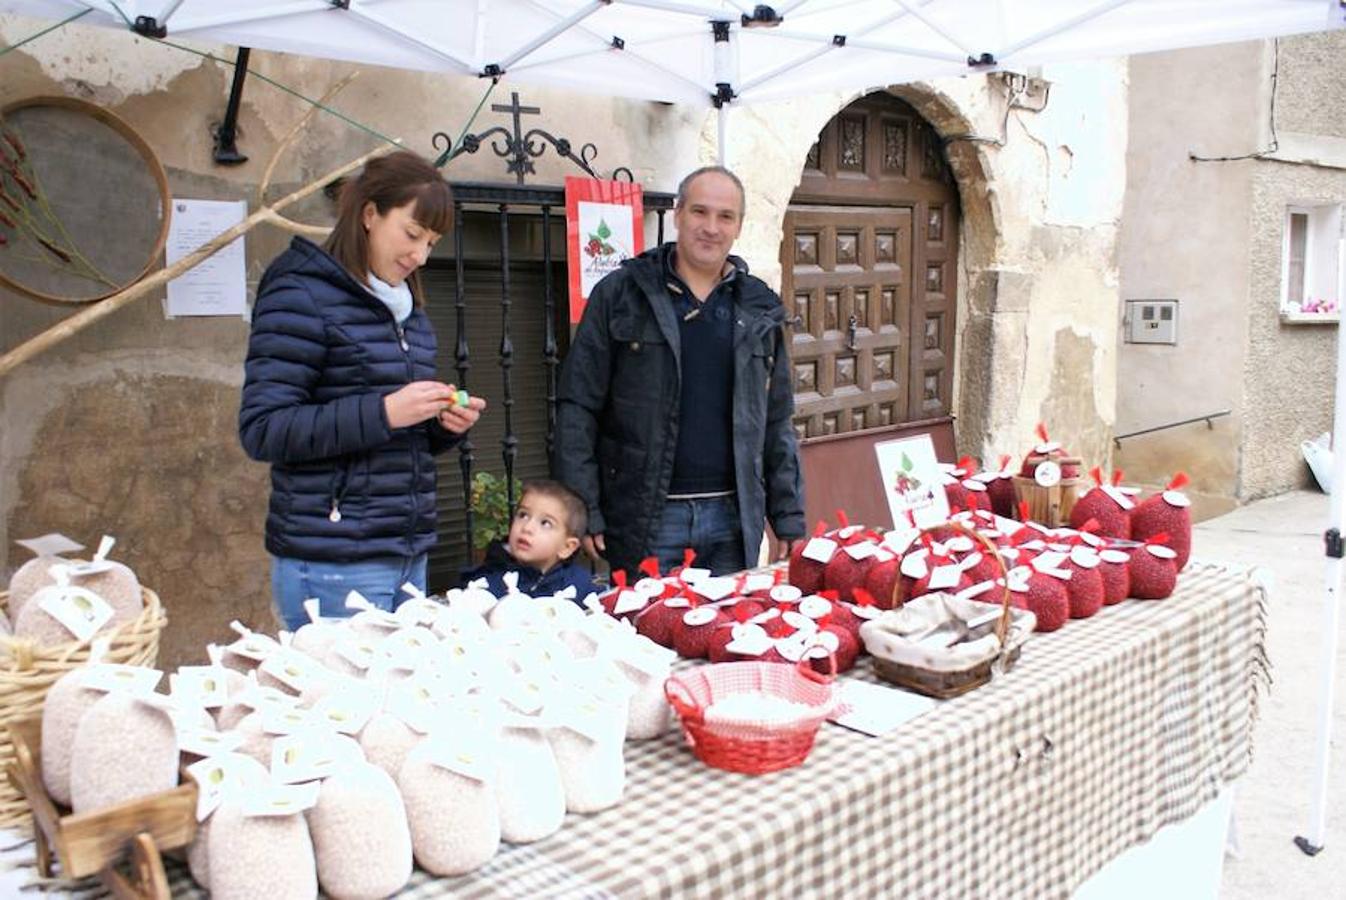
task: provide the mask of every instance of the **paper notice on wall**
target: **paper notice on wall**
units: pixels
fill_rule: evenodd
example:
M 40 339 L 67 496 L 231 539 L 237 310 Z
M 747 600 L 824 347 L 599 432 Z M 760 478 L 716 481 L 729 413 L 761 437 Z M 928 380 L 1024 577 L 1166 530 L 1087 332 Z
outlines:
M 244 237 L 240 237 L 187 272 L 168 283 L 165 313 L 170 318 L 182 316 L 245 316 L 247 311 L 245 250 Z M 175 199 L 166 248 L 167 265 L 173 264 L 244 219 L 247 211 L 246 201 L 219 201 Z

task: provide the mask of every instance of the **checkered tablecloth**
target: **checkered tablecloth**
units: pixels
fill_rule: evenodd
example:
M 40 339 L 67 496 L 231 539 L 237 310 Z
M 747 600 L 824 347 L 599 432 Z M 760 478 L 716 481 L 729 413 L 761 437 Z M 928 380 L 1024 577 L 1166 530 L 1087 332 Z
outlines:
M 1248 766 L 1259 685 L 1265 680 L 1265 596 L 1246 570 L 1193 561 L 1171 599 L 1155 602 L 1128 601 L 1049 635 L 1033 636 L 1013 670 L 972 693 L 946 702 L 881 739 L 826 724 L 803 767 L 763 776 L 743 776 L 707 768 L 693 757 L 676 732 L 656 741 L 627 744 L 628 787 L 622 804 L 599 815 L 568 817 L 561 832 L 537 844 L 507 847 L 488 865 L 467 877 L 436 879 L 419 870 L 400 897 L 511 898 L 746 897 L 1065 898 L 1104 863 L 1167 824 L 1187 818 Z M 182 868 L 170 872 L 175 896 L 200 894 Z M 864 662 L 852 677 L 872 678 Z

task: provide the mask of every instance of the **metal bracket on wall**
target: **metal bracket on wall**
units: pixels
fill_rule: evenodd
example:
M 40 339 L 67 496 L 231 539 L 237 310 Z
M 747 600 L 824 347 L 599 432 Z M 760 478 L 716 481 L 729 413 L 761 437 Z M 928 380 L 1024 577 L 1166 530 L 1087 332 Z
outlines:
M 234 73 L 224 119 L 212 128 L 212 133 L 215 140 L 214 161 L 222 165 L 238 165 L 247 161 L 249 157 L 239 152 L 236 145 L 237 129 L 237 122 L 243 87 L 247 76 L 250 52 L 249 47 L 239 47 L 234 69 Z

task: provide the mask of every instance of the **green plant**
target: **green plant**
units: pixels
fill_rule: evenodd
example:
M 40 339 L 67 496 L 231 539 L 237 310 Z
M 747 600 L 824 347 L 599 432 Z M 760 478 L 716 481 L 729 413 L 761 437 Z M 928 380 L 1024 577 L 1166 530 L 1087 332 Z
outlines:
M 495 540 L 506 540 L 512 516 L 506 479 L 485 471 L 476 472 L 472 480 L 471 505 L 474 519 L 473 544 L 476 549 L 483 549 Z M 521 482 L 516 478 L 514 482 L 513 496 L 517 502 L 522 489 Z

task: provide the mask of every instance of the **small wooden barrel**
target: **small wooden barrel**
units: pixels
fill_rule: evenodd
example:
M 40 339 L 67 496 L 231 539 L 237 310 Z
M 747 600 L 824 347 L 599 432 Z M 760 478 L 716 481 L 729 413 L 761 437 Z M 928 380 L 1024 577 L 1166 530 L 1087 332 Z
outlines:
M 1068 524 L 1073 506 L 1087 490 L 1084 477 L 1062 477 L 1058 483 L 1047 488 L 1038 483 L 1035 478 L 1016 474 L 1013 478 L 1018 502 L 1028 504 L 1028 515 L 1031 520 L 1050 527 L 1059 527 Z M 1072 466 L 1078 472 L 1082 472 L 1082 461 L 1076 457 L 1064 457 L 1030 456 L 1026 462 L 1035 469 L 1038 464 L 1049 460 L 1063 467 Z

